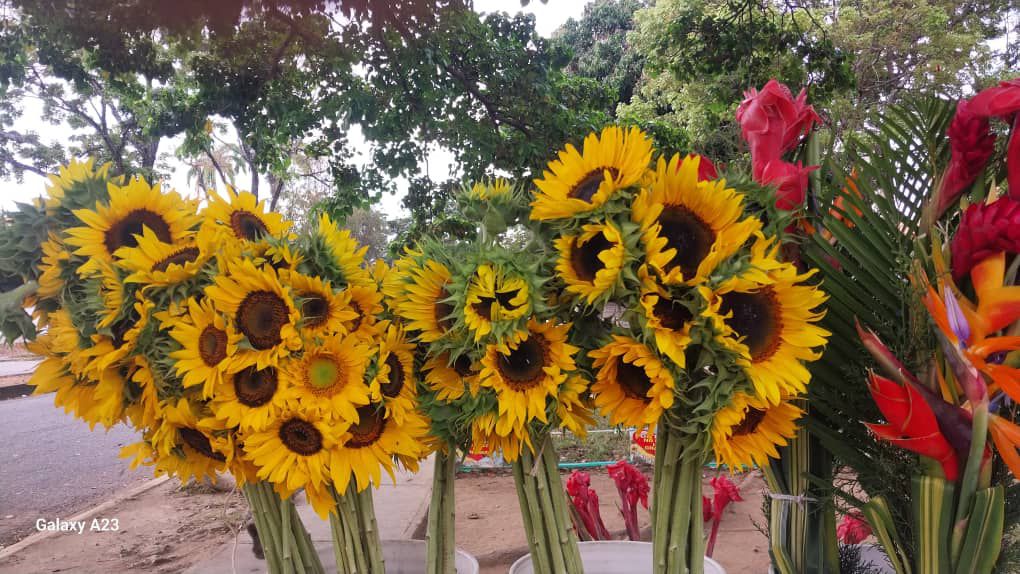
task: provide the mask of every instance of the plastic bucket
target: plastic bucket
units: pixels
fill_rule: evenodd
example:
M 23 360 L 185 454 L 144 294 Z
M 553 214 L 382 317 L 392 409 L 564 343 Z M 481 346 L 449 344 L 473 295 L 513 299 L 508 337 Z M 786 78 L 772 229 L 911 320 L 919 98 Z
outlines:
M 578 543 L 585 574 L 640 574 L 652 572 L 652 542 L 619 541 L 594 541 Z M 535 574 L 530 554 L 519 558 L 510 568 L 510 574 Z M 725 574 L 725 570 L 716 562 L 705 557 L 704 574 Z
M 382 544 L 383 557 L 385 564 L 386 574 L 426 574 L 426 542 L 418 540 L 384 540 Z M 479 564 L 473 556 L 463 551 L 458 548 L 455 559 L 456 574 L 479 574 Z M 326 572 L 335 572 L 336 568 L 333 550 L 331 544 L 317 544 L 317 550 Z

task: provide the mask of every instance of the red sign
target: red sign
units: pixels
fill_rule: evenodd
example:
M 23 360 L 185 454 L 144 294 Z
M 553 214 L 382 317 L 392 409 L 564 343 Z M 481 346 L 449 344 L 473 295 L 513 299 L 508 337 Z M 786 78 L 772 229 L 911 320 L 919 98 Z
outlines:
M 646 427 L 633 432 L 631 440 L 632 443 L 631 448 L 632 452 L 649 459 L 654 459 L 656 447 L 656 435 Z

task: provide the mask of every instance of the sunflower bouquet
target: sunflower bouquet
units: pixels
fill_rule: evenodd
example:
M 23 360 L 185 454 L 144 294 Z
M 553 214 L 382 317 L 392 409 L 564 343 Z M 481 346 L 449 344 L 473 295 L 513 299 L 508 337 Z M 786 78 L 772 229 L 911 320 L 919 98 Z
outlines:
M 385 318 L 381 288 L 386 266 L 368 270 L 363 263 L 365 249 L 325 215 L 301 238 L 291 233 L 289 224 L 249 193 L 228 191 L 225 198 L 211 193 L 205 206 L 142 180 L 109 177 L 107 165 L 97 168 L 91 162 L 71 164 L 50 178 L 47 197 L 6 217 L 0 230 L 4 283 L 20 284 L 2 305 L 6 339 L 42 333 L 29 345 L 43 360 L 30 382 L 38 393 L 55 393 L 55 405 L 95 426 L 128 423 L 142 435 L 139 442 L 124 448 L 122 455 L 183 481 L 213 479 L 229 471 L 248 497 L 270 572 L 321 572 L 323 567 L 291 499 L 302 488 L 316 513 L 331 520 L 339 572 L 383 572 L 382 557 L 369 489 L 399 465 L 413 471 L 429 450 L 424 441 L 429 424 L 417 411 L 412 348 L 399 324 Z M 13 307 L 22 303 L 33 315 Z
M 805 363 L 817 359 L 829 333 L 817 326 L 825 296 L 810 281 L 813 272 L 803 273 L 779 257 L 778 220 L 767 226 L 754 202 L 721 179 L 708 161 L 696 155 L 657 157 L 651 141 L 640 130 L 611 127 L 585 138 L 581 151 L 568 144 L 537 181 L 529 218 L 536 222 L 556 272 L 549 288 L 555 293 L 556 315 L 574 317 L 579 369 L 595 381 L 589 389 L 595 407 L 614 424 L 657 429 L 652 516 L 655 572 L 703 572 L 704 544 L 702 525 L 701 468 L 712 457 L 732 470 L 767 462 L 794 434 L 809 376 Z
M 392 303 L 394 314 L 401 318 L 417 343 L 422 371 L 419 401 L 431 422 L 431 434 L 442 446 L 438 452 L 429 527 L 430 572 L 452 572 L 453 466 L 457 449 L 501 454 L 512 465 L 530 548 L 538 572 L 581 572 L 581 562 L 557 465 L 558 460 L 549 433 L 559 427 L 581 435 L 593 419 L 583 398 L 589 385 L 577 362 L 576 325 L 553 313 L 558 307 L 550 304 L 551 260 L 544 258 L 541 238 L 527 228 L 527 197 L 503 178 L 470 186 L 459 197 L 461 211 L 467 220 L 479 222 L 475 234 L 468 240 L 451 243 L 425 239 L 398 261 L 384 288 Z

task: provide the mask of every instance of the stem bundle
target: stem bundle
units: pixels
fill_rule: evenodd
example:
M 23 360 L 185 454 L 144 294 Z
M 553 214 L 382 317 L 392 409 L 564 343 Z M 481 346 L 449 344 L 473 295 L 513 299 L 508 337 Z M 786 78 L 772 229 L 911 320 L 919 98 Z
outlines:
M 334 500 L 336 504 L 334 512 L 330 512 L 330 520 L 334 552 L 338 574 L 384 574 L 385 569 L 378 527 L 374 512 L 371 488 L 358 492 L 353 480 L 343 494 L 333 491 Z
M 705 460 L 705 454 L 683 452 L 684 439 L 665 425 L 661 425 L 657 438 L 653 492 L 652 514 L 653 530 L 653 565 L 656 574 L 702 574 L 704 570 L 705 542 L 702 521 L 702 499 L 701 470 Z
M 311 539 L 302 522 L 291 499 L 281 500 L 270 483 L 263 481 L 245 484 L 243 490 L 251 508 L 269 572 L 273 574 L 305 573 L 320 574 L 324 571 Z
M 428 527 L 426 535 L 427 559 L 427 574 L 455 574 L 455 514 L 454 487 L 456 458 L 453 444 L 448 446 L 446 451 L 439 450 L 435 456 L 435 465 L 432 494 L 428 514 Z

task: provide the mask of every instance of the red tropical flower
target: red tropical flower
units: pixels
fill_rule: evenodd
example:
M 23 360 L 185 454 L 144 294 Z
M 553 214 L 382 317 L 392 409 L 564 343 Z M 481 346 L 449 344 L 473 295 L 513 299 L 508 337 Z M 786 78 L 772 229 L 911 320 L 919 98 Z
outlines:
M 820 119 L 812 106 L 808 105 L 806 91 L 802 89 L 795 100 L 788 87 L 772 79 L 759 91 L 752 88 L 745 93 L 745 98 L 737 108 L 736 118 L 741 127 L 743 137 L 750 145 L 753 160 L 763 167 L 765 163 L 777 159 L 784 153 L 793 149 Z
M 713 180 L 718 178 L 717 170 L 713 162 L 707 157 L 703 155 L 693 154 L 691 155 L 698 155 L 700 161 L 698 171 L 698 180 L 701 181 Z
M 773 185 L 777 187 L 775 203 L 777 208 L 785 210 L 794 210 L 805 202 L 808 185 L 808 174 L 819 166 L 803 167 L 801 163 L 794 164 L 780 160 L 774 160 L 765 165 L 759 177 L 758 182 L 764 185 Z
M 1007 147 L 1007 178 L 1009 186 L 1009 195 L 1015 199 L 1020 199 L 1020 132 L 1020 101 L 1020 78 L 1004 81 L 997 86 L 984 90 L 972 98 L 970 102 L 970 108 L 973 113 L 986 118 L 993 117 L 999 117 L 1011 125 L 1011 135 Z
M 941 214 L 963 194 L 974 182 L 986 165 L 994 152 L 995 138 L 990 129 L 988 116 L 976 114 L 973 110 L 973 104 L 967 100 L 962 100 L 958 103 L 956 113 L 947 131 L 950 141 L 951 159 L 942 180 L 938 195 L 937 213 Z
M 585 529 L 593 540 L 610 540 L 611 536 L 604 524 L 600 514 L 598 497 L 596 491 L 590 487 L 590 477 L 586 472 L 574 470 L 568 477 L 566 489 L 572 504 Z
M 863 514 L 860 510 L 854 509 L 844 515 L 837 527 L 837 537 L 842 544 L 858 544 L 862 542 L 872 534 L 872 530 L 870 526 L 866 521 Z
M 870 376 L 869 389 L 876 404 L 888 423 L 884 424 L 864 423 L 879 438 L 917 454 L 931 458 L 939 462 L 948 480 L 955 481 L 959 478 L 959 466 L 956 452 L 939 427 L 935 414 L 924 397 L 914 384 L 908 381 L 905 385 L 900 385 L 873 372 Z
M 629 538 L 634 541 L 640 541 L 640 532 L 638 524 L 637 507 L 639 501 L 647 510 L 648 506 L 648 494 L 650 490 L 647 477 L 632 465 L 622 460 L 607 467 L 610 476 L 616 484 L 622 503 L 620 510 L 623 515 Z
M 726 475 L 718 475 L 710 480 L 710 484 L 714 491 L 712 503 L 712 526 L 706 548 L 706 556 L 711 557 L 713 554 L 715 544 L 725 508 L 733 501 L 744 501 L 737 487 Z
M 967 276 L 975 265 L 998 252 L 1020 253 L 1020 202 L 1009 198 L 1002 198 L 991 203 L 979 203 L 970 205 L 964 214 L 950 244 L 953 277 L 958 281 Z

